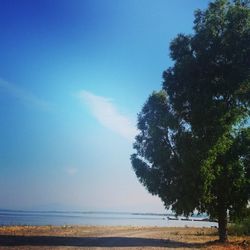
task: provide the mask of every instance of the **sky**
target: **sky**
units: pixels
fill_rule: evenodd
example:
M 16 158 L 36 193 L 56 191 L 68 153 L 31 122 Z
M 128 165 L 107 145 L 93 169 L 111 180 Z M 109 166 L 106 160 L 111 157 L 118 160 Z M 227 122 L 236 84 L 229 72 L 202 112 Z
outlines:
M 162 80 L 162 72 L 173 64 L 169 56 L 169 43 L 179 33 L 191 34 L 193 30 L 194 10 L 206 8 L 208 1 L 202 0 L 177 1 L 163 0 L 30 0 L 0 0 L 0 130 L 0 208 L 14 209 L 124 211 L 151 212 L 164 212 L 165 210 L 159 198 L 151 195 L 138 181 L 132 169 L 129 156 L 133 153 L 133 141 L 137 133 L 136 125 L 137 115 L 151 92 L 161 88 Z

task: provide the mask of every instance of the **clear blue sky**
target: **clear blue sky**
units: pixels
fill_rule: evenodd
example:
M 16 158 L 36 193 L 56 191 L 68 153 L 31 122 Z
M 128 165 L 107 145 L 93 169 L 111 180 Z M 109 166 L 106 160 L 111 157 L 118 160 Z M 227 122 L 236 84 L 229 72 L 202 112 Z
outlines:
M 0 117 L 0 207 L 14 209 L 84 209 L 122 211 L 163 212 L 164 209 L 159 199 L 148 194 L 135 177 L 129 159 L 132 152 L 132 144 L 136 129 L 136 117 L 147 97 L 153 90 L 161 89 L 162 71 L 173 64 L 169 58 L 169 43 L 179 33 L 192 33 L 194 9 L 206 8 L 208 1 L 200 0 L 179 1 L 161 0 L 35 0 L 0 0 Z

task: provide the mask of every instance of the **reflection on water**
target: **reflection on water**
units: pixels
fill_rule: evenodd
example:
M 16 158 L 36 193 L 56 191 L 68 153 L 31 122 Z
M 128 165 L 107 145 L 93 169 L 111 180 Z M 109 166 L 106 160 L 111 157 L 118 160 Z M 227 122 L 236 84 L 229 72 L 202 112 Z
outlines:
M 206 227 L 217 226 L 217 223 L 213 222 L 202 221 L 203 217 L 194 217 L 187 221 L 179 219 L 180 220 L 169 220 L 168 215 L 164 214 L 133 213 L 125 213 L 103 212 L 77 212 L 41 211 L 20 211 L 0 210 L 0 225 L 93 225 L 122 226 L 145 226 L 178 227 Z

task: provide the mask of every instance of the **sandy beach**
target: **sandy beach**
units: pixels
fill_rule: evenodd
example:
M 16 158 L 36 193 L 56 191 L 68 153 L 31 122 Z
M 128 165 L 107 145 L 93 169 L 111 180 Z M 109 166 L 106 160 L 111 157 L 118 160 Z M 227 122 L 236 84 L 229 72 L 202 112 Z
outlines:
M 64 226 L 60 227 L 52 226 L 5 226 L 0 228 L 0 249 L 74 249 L 124 249 L 122 250 L 131 249 L 178 249 L 182 250 L 187 249 L 240 249 L 250 249 L 250 236 L 246 237 L 239 237 L 233 236 L 229 237 L 230 244 L 222 245 L 214 241 L 217 240 L 216 229 L 208 228 L 174 228 L 152 227 L 119 227 L 105 226 L 101 227 L 89 226 Z

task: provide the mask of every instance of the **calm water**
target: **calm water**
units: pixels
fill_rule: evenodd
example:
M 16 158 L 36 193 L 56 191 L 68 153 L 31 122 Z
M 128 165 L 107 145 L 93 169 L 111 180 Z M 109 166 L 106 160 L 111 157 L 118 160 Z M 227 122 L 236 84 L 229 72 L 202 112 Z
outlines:
M 179 218 L 179 220 L 169 220 L 166 215 L 160 214 L 127 213 L 99 212 L 58 212 L 54 211 L 50 212 L 28 211 L 18 211 L 0 210 L 0 225 L 111 225 L 118 226 L 116 225 L 124 226 L 128 225 L 135 226 L 145 226 L 182 227 L 188 226 L 191 227 L 206 227 L 217 226 L 217 223 L 213 222 L 209 222 L 203 221 L 201 217 L 195 217 L 190 219 L 198 219 L 202 221 L 184 221 Z

